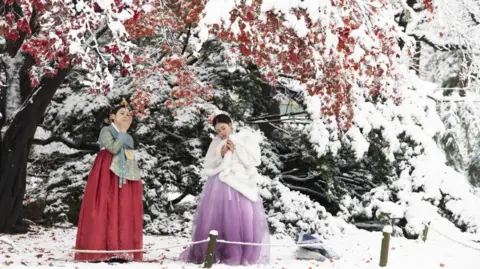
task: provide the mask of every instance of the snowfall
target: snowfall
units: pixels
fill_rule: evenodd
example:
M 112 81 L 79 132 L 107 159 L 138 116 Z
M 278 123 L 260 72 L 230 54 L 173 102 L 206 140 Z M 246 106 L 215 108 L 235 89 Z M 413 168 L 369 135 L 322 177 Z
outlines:
M 186 264 L 175 260 L 188 242 L 190 238 L 170 236 L 144 236 L 144 248 L 146 252 L 142 263 L 133 262 L 124 264 L 114 263 L 81 263 L 73 261 L 73 254 L 71 250 L 74 245 L 76 233 L 76 229 L 61 229 L 57 228 L 47 229 L 35 227 L 34 231 L 24 235 L 0 235 L 0 268 L 73 268 L 77 269 L 90 268 L 110 268 L 114 266 L 120 268 L 173 268 L 198 268 L 204 265 Z M 385 268 L 397 269 L 414 268 L 424 269 L 435 268 L 478 269 L 480 265 L 480 244 L 477 238 L 473 238 L 462 233 L 447 221 L 438 218 L 429 230 L 425 243 L 421 238 L 417 240 L 410 240 L 399 237 L 392 237 L 390 241 L 388 263 Z M 370 232 L 358 229 L 353 226 L 346 226 L 342 234 L 327 239 L 323 242 L 341 257 L 337 260 L 329 259 L 323 262 L 311 260 L 300 260 L 295 257 L 296 246 L 294 240 L 289 238 L 278 239 L 272 235 L 271 261 L 268 265 L 237 266 L 236 268 L 332 268 L 358 269 L 379 268 L 380 251 L 382 238 L 382 232 Z M 232 268 L 234 267 L 218 264 L 214 264 L 212 268 Z

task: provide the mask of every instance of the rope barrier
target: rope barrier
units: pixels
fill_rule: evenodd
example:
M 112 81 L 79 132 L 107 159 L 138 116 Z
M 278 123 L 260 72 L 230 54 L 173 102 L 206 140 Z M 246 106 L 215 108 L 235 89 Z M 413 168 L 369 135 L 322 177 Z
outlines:
M 143 249 L 121 250 L 81 250 L 72 248 L 68 250 L 52 248 L 34 247 L 32 249 L 52 250 L 65 252 L 84 253 L 121 253 L 142 252 L 155 251 L 160 250 L 164 250 L 174 248 L 184 247 L 209 242 L 211 239 L 205 239 L 205 240 L 190 242 L 182 244 L 172 245 L 163 247 L 155 248 Z M 269 244 L 261 243 L 245 242 L 231 241 L 219 239 L 217 243 L 231 244 L 238 245 L 260 246 L 281 247 L 305 247 L 320 246 L 324 246 L 324 243 L 288 244 Z M 478 251 L 480 251 L 480 248 L 475 247 L 465 243 L 457 240 L 450 237 L 430 226 L 429 228 L 438 234 L 446 238 L 451 241 L 468 248 Z M 4 240 L 0 240 L 0 242 L 6 243 L 10 245 L 18 251 L 18 245 L 15 245 L 11 242 Z
M 459 87 L 447 87 L 445 88 L 435 88 L 434 91 L 445 90 L 471 90 L 471 89 L 475 90 L 479 90 L 480 88 L 480 87 L 467 87 L 463 88 Z
M 26 248 L 24 249 L 29 249 L 33 250 L 37 249 L 46 250 L 50 250 L 63 252 L 86 253 L 100 253 L 104 254 L 117 253 L 143 252 L 162 250 L 182 247 L 194 245 L 208 242 L 209 240 L 210 239 L 200 240 L 202 241 L 189 242 L 184 244 L 172 245 L 163 247 L 144 249 L 122 250 L 81 250 L 73 248 L 71 249 L 50 248 L 40 247 L 34 247 Z M 16 249 L 19 247 L 17 246 L 13 247 L 12 248 Z
M 222 240 L 217 240 L 217 243 L 222 243 L 240 245 L 260 246 L 264 246 L 283 247 L 299 247 L 318 246 L 323 246 L 326 244 L 322 243 L 318 243 L 304 244 L 269 244 L 257 243 L 241 242 Z
M 67 250 L 63 249 L 55 248 L 33 247 L 33 249 L 52 250 L 65 252 L 84 253 L 103 253 L 107 254 L 112 253 L 121 253 L 140 252 L 144 252 L 174 248 L 189 246 L 209 242 L 209 238 L 204 240 L 175 245 L 157 248 L 144 249 L 122 250 L 87 250 L 71 249 Z M 324 246 L 324 243 L 296 244 L 268 244 L 260 243 L 242 242 L 223 240 L 217 240 L 217 243 L 233 244 L 238 245 L 262 246 L 281 247 L 298 247 L 319 246 Z
M 480 248 L 478 248 L 471 246 L 467 244 L 454 239 L 440 232 L 432 227 L 428 227 L 432 230 L 438 234 L 446 238 L 451 241 L 468 248 L 478 251 L 480 251 Z
M 163 250 L 167 249 L 176 248 L 194 245 L 208 242 L 209 240 L 210 239 L 206 239 L 200 241 L 190 242 L 183 244 L 173 245 L 164 247 L 145 249 L 125 250 L 81 250 L 73 249 L 69 250 L 70 252 L 83 253 L 119 253 L 140 252 L 144 252 L 158 250 Z

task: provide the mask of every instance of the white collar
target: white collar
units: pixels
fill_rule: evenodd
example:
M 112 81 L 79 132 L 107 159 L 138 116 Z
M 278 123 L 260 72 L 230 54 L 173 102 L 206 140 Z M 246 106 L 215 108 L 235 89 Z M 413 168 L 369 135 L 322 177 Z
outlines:
M 117 132 L 120 132 L 116 125 L 112 122 L 111 125 L 115 128 Z

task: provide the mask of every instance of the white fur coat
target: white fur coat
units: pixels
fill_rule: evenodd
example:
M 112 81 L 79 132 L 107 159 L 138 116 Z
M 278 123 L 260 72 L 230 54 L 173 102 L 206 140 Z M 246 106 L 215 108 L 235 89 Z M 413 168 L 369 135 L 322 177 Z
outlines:
M 229 138 L 234 145 L 234 153 L 228 151 L 222 159 L 221 154 L 221 147 L 226 144 L 226 140 L 223 140 L 217 136 L 213 140 L 210 145 L 205 158 L 203 174 L 207 176 L 212 176 L 219 174 L 220 180 L 239 192 L 252 201 L 257 201 L 259 196 L 257 186 L 258 179 L 259 175 L 256 167 L 261 164 L 261 155 L 258 137 L 253 133 L 247 130 L 243 130 L 235 134 L 231 134 Z

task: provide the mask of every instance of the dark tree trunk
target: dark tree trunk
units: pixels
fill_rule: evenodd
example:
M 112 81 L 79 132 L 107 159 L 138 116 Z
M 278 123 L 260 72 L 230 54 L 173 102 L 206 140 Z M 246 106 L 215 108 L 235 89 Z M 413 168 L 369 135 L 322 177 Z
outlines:
M 31 86 L 30 80 L 28 74 L 29 71 L 33 65 L 34 65 L 35 61 L 30 55 L 26 54 L 24 56 L 23 64 L 19 72 L 19 80 L 20 90 L 21 102 L 24 103 L 29 97 L 31 93 L 34 89 Z
M 0 81 L 0 115 L 1 113 L 0 120 L 0 130 L 1 130 L 6 121 L 6 114 L 7 94 L 7 86 L 9 81 L 7 70 L 7 66 L 4 61 L 0 61 L 0 76 L 2 76 L 2 72 L 5 79 L 5 81 Z M 1 86 L 3 84 L 6 86 Z
M 420 66 L 421 48 L 421 41 L 418 41 L 417 39 L 416 43 L 415 52 L 413 56 L 413 65 L 411 69 L 413 69 L 414 70 L 416 75 L 419 76 L 420 74 Z
M 0 143 L 0 217 L 0 233 L 17 233 L 26 232 L 27 228 L 23 225 L 22 214 L 22 206 L 25 193 L 27 164 L 30 147 L 32 141 L 37 127 L 41 120 L 54 94 L 64 80 L 70 70 L 60 70 L 57 76 L 50 78 L 44 78 L 39 88 L 31 92 L 26 96 L 22 106 L 9 124 Z
M 279 105 L 280 105 L 278 101 L 273 99 L 273 97 L 276 93 L 276 89 L 270 86 L 271 85 L 265 86 L 262 85 L 262 99 L 266 100 L 270 100 L 268 105 L 267 110 L 268 115 L 278 115 L 278 117 L 271 118 L 270 120 L 279 120 L 280 118 L 280 110 Z M 258 125 L 260 129 L 264 134 L 266 137 L 270 138 L 275 128 L 271 123 L 259 123 Z

